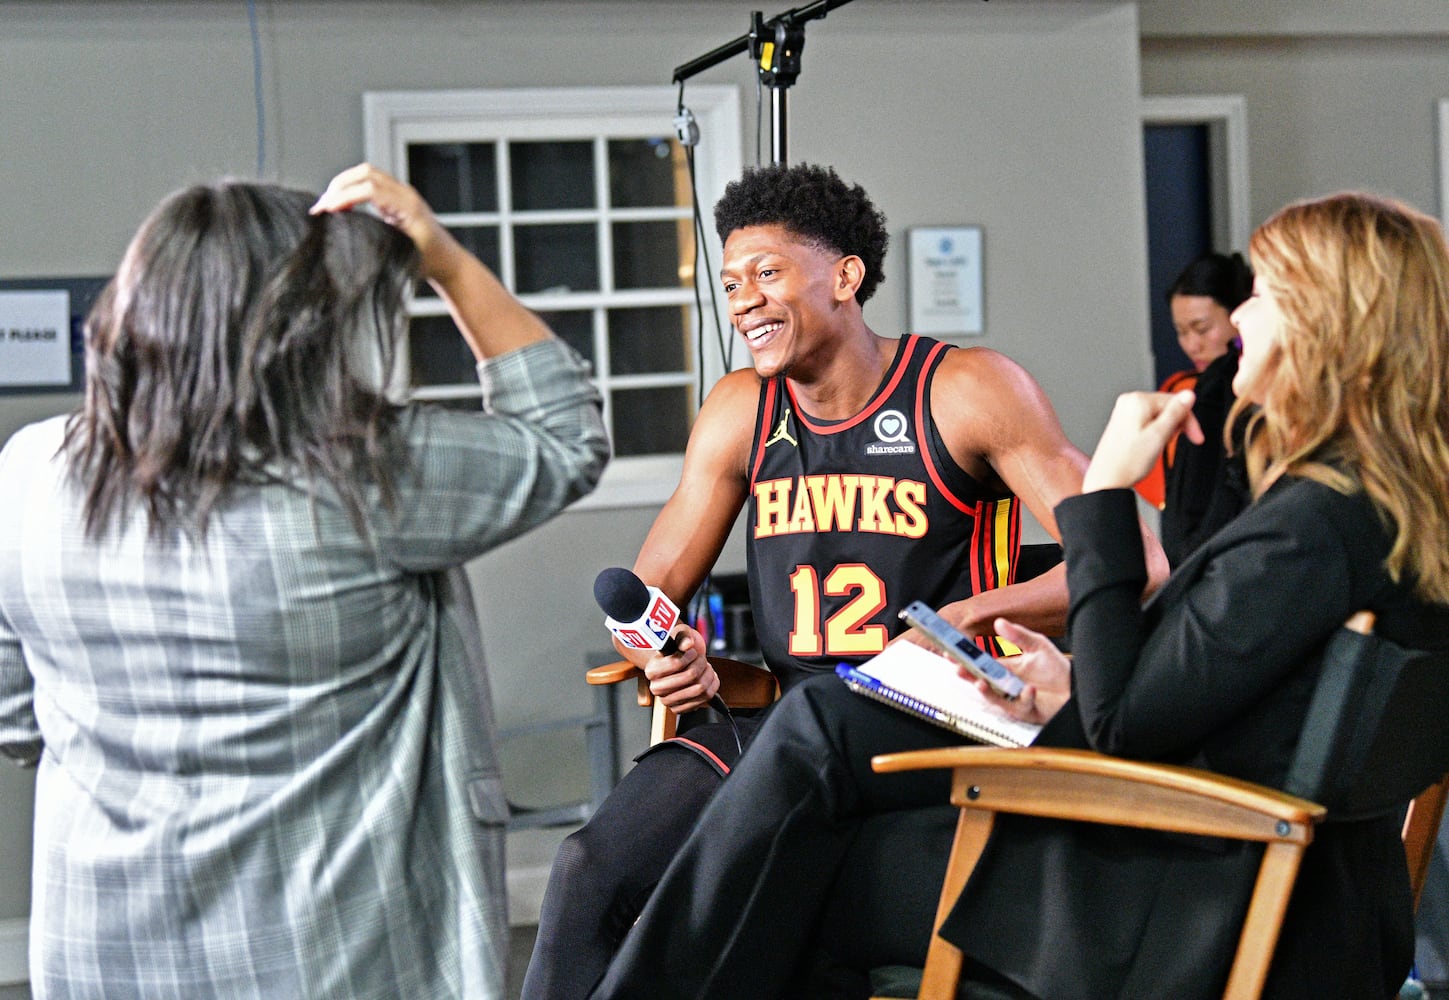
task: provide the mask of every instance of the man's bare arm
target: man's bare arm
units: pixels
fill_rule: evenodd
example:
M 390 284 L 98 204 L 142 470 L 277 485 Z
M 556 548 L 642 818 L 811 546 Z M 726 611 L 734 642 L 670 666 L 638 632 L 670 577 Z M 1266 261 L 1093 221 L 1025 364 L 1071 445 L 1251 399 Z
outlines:
M 1044 391 L 1022 367 L 999 353 L 979 348 L 952 352 L 944 361 L 932 389 L 932 411 L 949 450 L 960 466 L 984 483 L 1001 482 L 1019 498 L 1055 540 L 1060 538 L 1053 512 L 1060 499 L 1079 493 L 1088 458 L 1068 440 Z M 1060 566 L 1032 580 L 980 594 L 947 607 L 942 614 L 968 634 L 989 634 L 996 617 L 1005 617 L 1040 632 L 1059 635 L 1065 630 L 1068 601 L 1064 567 Z M 1167 576 L 1167 563 L 1155 538 L 1143 524 L 1152 590 Z
M 725 376 L 709 394 L 696 419 L 687 447 L 680 483 L 657 516 L 635 561 L 634 572 L 647 584 L 658 587 L 682 608 L 713 567 L 745 502 L 750 455 L 760 383 L 752 371 L 738 371 Z M 675 711 L 687 711 L 706 703 L 719 686 L 695 634 L 681 639 L 682 651 L 668 658 L 620 648 L 620 652 L 644 668 L 654 694 Z

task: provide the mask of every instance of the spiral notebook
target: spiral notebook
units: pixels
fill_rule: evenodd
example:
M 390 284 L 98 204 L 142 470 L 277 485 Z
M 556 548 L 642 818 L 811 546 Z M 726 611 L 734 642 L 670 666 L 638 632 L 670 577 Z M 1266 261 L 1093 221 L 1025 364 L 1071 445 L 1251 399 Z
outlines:
M 992 704 L 971 684 L 959 677 L 955 664 L 931 650 L 911 642 L 894 642 L 878 655 L 859 665 L 840 664 L 835 671 L 852 690 L 949 729 L 978 742 L 1007 747 L 1029 746 L 1039 732 L 1040 726 L 1013 719 Z

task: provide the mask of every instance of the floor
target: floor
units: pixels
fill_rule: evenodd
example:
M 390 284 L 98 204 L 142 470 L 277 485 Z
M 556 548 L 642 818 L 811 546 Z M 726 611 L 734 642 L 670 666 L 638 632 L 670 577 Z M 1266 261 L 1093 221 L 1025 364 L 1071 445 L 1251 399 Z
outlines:
M 508 882 L 511 934 L 506 1000 L 517 1000 L 521 995 L 521 983 L 533 945 L 539 909 L 548 872 L 559 843 L 572 831 L 573 826 L 516 831 L 508 834 Z M 0 1000 L 33 1000 L 27 984 L 0 985 Z
M 523 925 L 512 927 L 506 994 L 507 1000 L 519 1000 L 523 975 L 530 955 L 536 930 L 536 925 Z M 24 983 L 15 985 L 0 985 L 0 1000 L 32 1000 L 30 991 Z
M 512 934 L 506 994 L 507 1000 L 519 1000 L 521 993 L 521 980 L 532 948 L 536 925 L 517 925 L 512 928 Z M 23 985 L 0 986 L 0 1000 L 32 1000 L 28 988 Z M 1449 988 L 1428 990 L 1423 996 L 1423 1000 L 1449 1000 Z
M 571 827 L 517 830 L 508 835 L 508 882 L 511 934 L 506 995 L 507 1000 L 519 1000 L 523 975 L 533 946 L 539 909 L 549 868 L 559 843 L 572 831 Z M 32 1000 L 27 985 L 0 985 L 0 1000 Z M 1423 994 L 1423 1000 L 1449 1000 L 1449 987 L 1438 987 Z
M 521 987 L 523 976 L 532 948 L 537 927 L 533 925 L 512 926 L 506 994 L 507 1000 L 518 1000 L 521 996 Z M 4 996 L 0 994 L 0 1000 L 7 1000 Z

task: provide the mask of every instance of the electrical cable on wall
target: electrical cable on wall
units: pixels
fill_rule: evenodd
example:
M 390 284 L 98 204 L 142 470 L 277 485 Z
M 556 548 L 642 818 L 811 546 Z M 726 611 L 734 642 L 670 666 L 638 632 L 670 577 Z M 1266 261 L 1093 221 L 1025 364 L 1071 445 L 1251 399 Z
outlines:
M 254 99 L 256 122 L 256 176 L 259 181 L 263 178 L 265 162 L 265 112 L 262 79 L 262 64 L 256 0 L 247 0 L 247 7 L 252 46 Z

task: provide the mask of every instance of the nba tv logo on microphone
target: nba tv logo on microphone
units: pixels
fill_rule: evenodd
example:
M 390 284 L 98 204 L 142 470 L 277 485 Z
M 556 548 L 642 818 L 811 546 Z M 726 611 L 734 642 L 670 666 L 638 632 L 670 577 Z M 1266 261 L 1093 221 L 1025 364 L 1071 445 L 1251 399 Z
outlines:
M 644 617 L 637 621 L 620 625 L 612 630 L 621 643 L 633 649 L 651 650 L 660 648 L 667 639 L 678 617 L 677 609 L 668 598 L 655 591 L 651 595 L 652 600 Z

